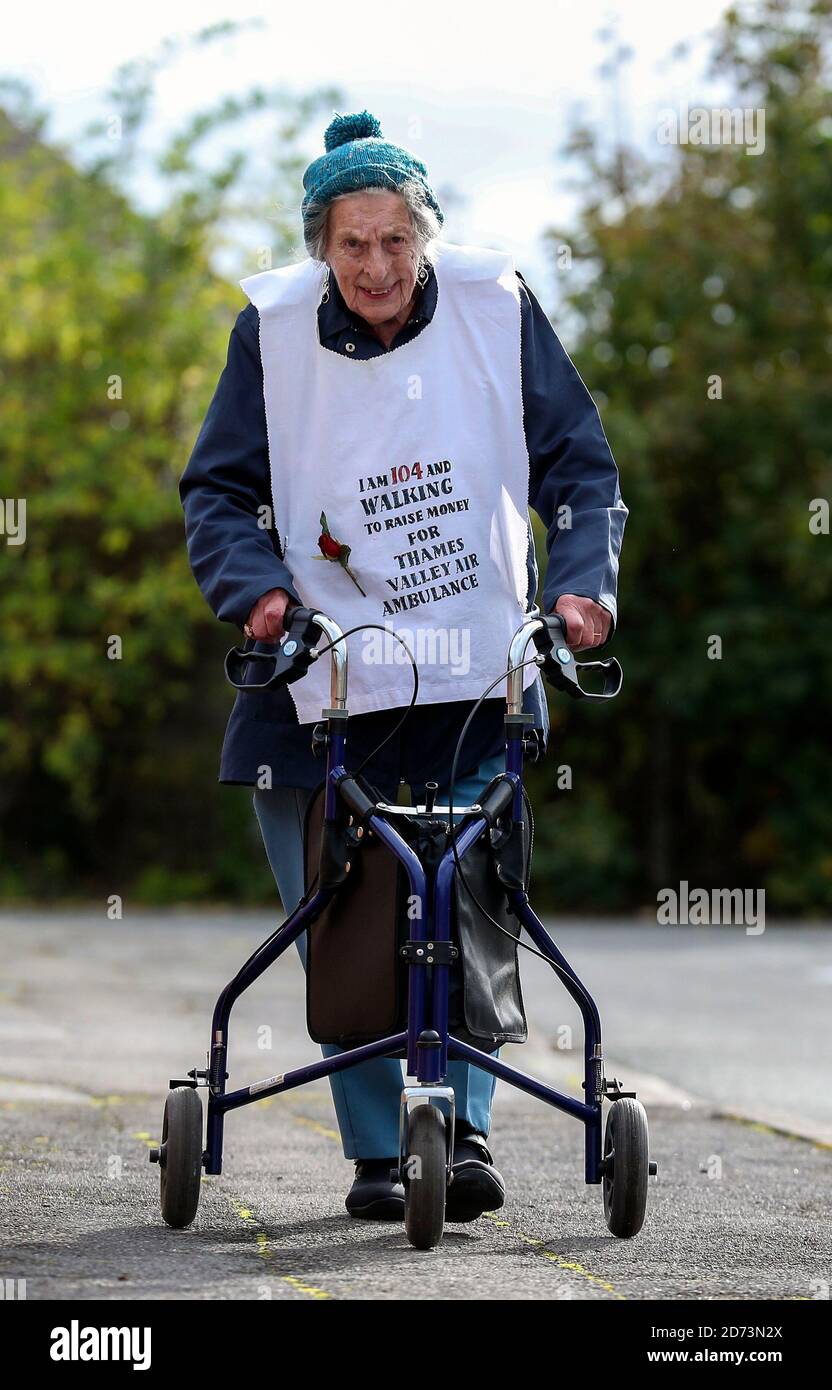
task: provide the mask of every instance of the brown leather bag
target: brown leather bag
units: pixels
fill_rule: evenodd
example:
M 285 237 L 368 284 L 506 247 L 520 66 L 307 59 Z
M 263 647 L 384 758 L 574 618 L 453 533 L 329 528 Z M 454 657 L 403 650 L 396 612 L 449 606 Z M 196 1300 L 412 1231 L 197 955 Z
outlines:
M 308 929 L 307 980 L 307 1026 L 313 1041 L 351 1047 L 406 1029 L 408 968 L 399 951 L 410 937 L 407 909 L 409 890 L 407 875 L 390 851 L 374 836 L 365 836 L 360 849 L 350 852 L 350 873 L 320 917 Z M 510 938 L 486 921 L 457 877 L 452 912 L 451 938 L 461 951 L 449 979 L 449 1031 L 482 1051 L 492 1051 L 503 1042 L 525 1042 L 527 1033 L 516 948 L 519 924 L 509 912 L 486 833 L 463 858 L 463 874 L 480 903 L 510 934 Z M 434 815 L 396 815 L 394 826 L 418 854 L 426 868 L 435 865 L 449 844 L 447 822 Z M 305 825 L 305 870 L 307 890 L 318 868 L 324 809 L 323 785 L 308 804 Z

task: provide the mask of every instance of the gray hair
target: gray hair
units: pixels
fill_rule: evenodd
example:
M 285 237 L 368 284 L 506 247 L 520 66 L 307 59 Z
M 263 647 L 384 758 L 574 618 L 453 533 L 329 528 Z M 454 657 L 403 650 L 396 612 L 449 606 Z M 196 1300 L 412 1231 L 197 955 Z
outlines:
M 424 192 L 417 180 L 407 179 L 393 189 L 372 186 L 341 195 L 321 205 L 311 204 L 305 219 L 304 238 L 308 254 L 314 260 L 325 262 L 329 231 L 329 213 L 333 203 L 360 193 L 383 193 L 393 191 L 400 196 L 408 212 L 414 236 L 417 252 L 422 262 L 433 267 L 439 253 L 435 244 L 440 235 L 441 226 L 434 210 L 425 200 Z

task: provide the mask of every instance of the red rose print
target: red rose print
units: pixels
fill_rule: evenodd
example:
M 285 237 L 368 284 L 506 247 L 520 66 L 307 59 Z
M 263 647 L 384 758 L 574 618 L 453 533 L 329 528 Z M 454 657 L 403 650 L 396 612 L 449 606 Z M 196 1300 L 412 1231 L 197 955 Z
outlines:
M 341 545 L 337 542 L 328 533 L 322 533 L 318 541 L 319 547 L 323 555 L 327 558 L 338 559 L 341 553 Z
M 341 565 L 364 597 L 366 594 L 348 563 L 351 552 L 351 547 L 337 540 L 330 532 L 325 512 L 321 511 L 320 517 L 321 533 L 318 539 L 318 546 L 321 554 L 313 558 L 330 560 Z

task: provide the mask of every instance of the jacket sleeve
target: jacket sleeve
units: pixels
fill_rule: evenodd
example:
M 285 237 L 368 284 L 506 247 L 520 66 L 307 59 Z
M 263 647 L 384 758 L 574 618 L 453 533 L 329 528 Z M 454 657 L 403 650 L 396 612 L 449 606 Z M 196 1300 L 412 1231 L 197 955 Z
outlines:
M 189 559 L 193 574 L 206 600 L 218 618 L 242 626 L 257 599 L 273 588 L 284 588 L 300 603 L 292 578 L 277 549 L 273 528 L 263 526 L 261 508 L 271 508 L 270 473 L 256 311 L 252 306 L 241 312 L 231 333 L 226 363 L 180 484 Z
M 628 511 L 620 496 L 618 472 L 594 402 L 541 307 L 520 276 L 522 305 L 524 294 L 529 299 L 521 318 L 523 399 L 526 437 L 530 463 L 529 502 L 547 528 L 547 563 L 543 587 L 543 611 L 552 611 L 560 595 L 568 593 L 591 598 L 611 613 L 610 638 L 617 622 L 617 583 L 619 555 Z

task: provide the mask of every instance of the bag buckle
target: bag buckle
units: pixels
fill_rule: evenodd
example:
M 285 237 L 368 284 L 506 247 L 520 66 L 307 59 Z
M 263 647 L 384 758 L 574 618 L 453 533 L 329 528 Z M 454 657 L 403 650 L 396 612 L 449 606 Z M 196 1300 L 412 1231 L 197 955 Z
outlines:
M 409 964 L 424 965 L 450 965 L 455 962 L 459 954 L 458 948 L 449 941 L 440 941 L 410 940 L 400 948 L 400 954 Z

